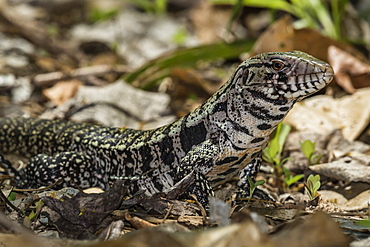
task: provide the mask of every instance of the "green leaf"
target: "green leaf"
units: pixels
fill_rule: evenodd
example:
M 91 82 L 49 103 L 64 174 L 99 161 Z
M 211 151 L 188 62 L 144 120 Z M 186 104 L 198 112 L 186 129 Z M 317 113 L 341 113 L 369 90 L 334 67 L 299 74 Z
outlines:
M 32 210 L 28 216 L 29 220 L 32 221 L 36 215 L 37 214 L 33 211 Z
M 242 3 L 247 6 L 262 8 L 267 8 L 272 9 L 283 10 L 287 12 L 291 12 L 292 10 L 292 5 L 290 4 L 285 0 L 243 0 Z M 235 4 L 235 0 L 234 1 L 226 0 L 212 0 L 212 4 Z
M 288 157 L 284 159 L 280 162 L 282 165 L 285 164 L 288 160 L 292 160 L 290 159 L 292 158 Z
M 370 228 L 370 219 L 366 219 L 358 221 L 355 223 L 358 225 L 366 226 L 364 227 Z
M 264 184 L 265 182 L 265 180 L 259 180 L 255 182 L 255 185 L 256 187 Z
M 321 30 L 325 34 L 335 39 L 341 39 L 341 25 L 343 22 L 344 11 L 348 0 L 334 0 L 330 1 L 316 0 L 308 0 L 304 1 L 300 0 L 245 0 L 242 1 L 244 5 L 254 7 L 271 9 L 272 10 L 281 10 L 294 15 L 298 20 L 293 24 L 297 28 L 313 28 Z M 241 0 L 236 1 L 234 0 L 212 0 L 212 4 L 227 4 L 240 5 Z
M 239 40 L 232 43 L 219 43 L 184 49 L 179 49 L 169 54 L 164 55 L 145 64 L 131 73 L 127 73 L 124 78 L 128 83 L 132 83 L 135 81 L 140 81 L 141 88 L 148 89 L 160 80 L 170 75 L 173 68 L 180 67 L 195 67 L 199 61 L 212 61 L 220 59 L 227 59 L 239 57 L 243 53 L 248 52 L 251 48 L 254 42 L 245 40 Z
M 15 192 L 11 192 L 8 197 L 9 202 L 10 201 L 14 201 L 16 199 L 16 195 L 17 195 Z
M 309 177 L 310 179 L 311 177 L 310 181 L 311 179 L 313 183 L 321 182 L 320 181 L 320 175 L 318 174 L 314 176 L 312 173 Z
M 286 167 L 282 166 L 283 172 L 285 177 L 283 181 L 284 181 L 284 182 L 288 187 L 298 181 L 304 177 L 304 175 L 302 174 L 298 174 L 294 176 L 292 176 L 290 171 Z
M 183 28 L 180 28 L 173 36 L 172 38 L 173 42 L 177 45 L 183 45 L 185 42 L 188 35 L 187 30 Z
M 281 166 L 284 162 L 288 161 L 285 158 L 282 162 L 281 159 L 281 153 L 283 149 L 284 144 L 289 133 L 291 129 L 292 128 L 288 125 L 281 123 L 276 127 L 275 133 L 273 137 L 266 148 L 263 151 L 263 158 L 268 162 L 276 166 Z
M 305 191 L 307 195 L 308 195 L 311 200 L 313 199 L 313 197 L 310 190 L 306 187 L 305 186 Z
M 284 144 L 286 141 L 287 137 L 289 134 L 291 130 L 291 126 L 283 123 L 280 123 L 278 127 L 279 129 L 280 127 L 279 131 L 278 140 L 280 153 L 282 151 Z
M 100 9 L 96 8 L 93 8 L 88 14 L 88 18 L 90 22 L 101 22 L 110 19 L 114 17 L 119 13 L 117 9 L 105 10 Z
M 317 192 L 321 186 L 321 183 L 322 182 L 318 181 L 314 183 L 313 186 L 313 191 Z
M 279 151 L 279 144 L 277 139 L 272 139 L 269 144 L 268 153 L 269 157 L 271 157 L 273 159 L 278 155 Z
M 254 185 L 254 182 L 250 176 L 247 176 L 248 184 L 249 182 L 250 187 L 254 187 L 255 183 Z
M 36 207 L 36 212 L 40 212 L 42 208 L 44 205 L 44 203 L 42 199 L 39 200 L 35 203 Z
M 289 180 L 290 185 L 295 183 L 296 182 L 300 180 L 304 177 L 304 174 L 298 174 L 296 175 Z
M 305 140 L 302 144 L 301 142 L 301 149 L 303 153 L 307 159 L 310 159 L 312 155 L 315 151 L 315 149 L 316 143 L 309 140 Z
M 286 179 L 290 179 L 291 178 L 291 174 L 290 170 L 283 166 L 282 167 L 282 168 L 284 175 Z
M 265 180 L 259 180 L 255 182 L 253 180 L 250 176 L 247 176 L 247 178 L 249 185 L 249 190 L 250 194 L 248 199 L 247 204 L 249 204 L 256 188 L 258 188 L 256 187 L 265 183 Z
M 232 13 L 228 23 L 227 25 L 227 29 L 230 30 L 233 22 L 238 18 L 240 14 L 243 9 L 243 0 L 236 0 L 236 4 L 235 2 L 234 5 L 232 9 Z
M 320 175 L 315 175 L 315 176 L 311 174 L 307 179 L 306 183 L 305 184 L 305 188 L 306 192 L 309 196 L 311 200 L 317 195 L 317 191 L 318 191 L 321 185 L 320 179 Z
M 315 154 L 311 156 L 311 163 L 312 165 L 317 164 L 319 163 L 321 159 L 324 155 L 325 154 L 321 154 L 315 155 Z

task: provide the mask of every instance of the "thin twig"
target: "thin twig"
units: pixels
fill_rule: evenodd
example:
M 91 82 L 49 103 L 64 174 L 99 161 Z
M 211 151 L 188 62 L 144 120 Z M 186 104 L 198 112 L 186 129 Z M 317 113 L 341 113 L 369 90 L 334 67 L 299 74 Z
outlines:
M 205 209 L 202 204 L 198 201 L 196 196 L 193 194 L 189 195 L 193 198 L 200 209 L 201 213 L 203 217 L 203 224 L 205 225 L 207 222 L 207 214 Z
M 77 78 L 92 76 L 101 76 L 110 73 L 123 74 L 129 72 L 128 66 L 120 65 L 111 66 L 109 65 L 97 65 L 94 66 L 79 68 L 73 70 L 69 72 L 63 72 L 59 71 L 41 74 L 35 75 L 33 79 L 33 84 L 39 87 L 52 86 L 57 82 L 63 80 L 67 80 Z
M 12 208 L 12 209 L 16 211 L 21 215 L 23 216 L 24 214 L 21 210 L 12 204 L 5 195 L 4 195 L 2 190 L 0 190 L 0 196 L 8 206 Z
M 170 214 L 172 210 L 174 205 L 169 203 L 169 208 L 166 214 L 163 219 L 162 224 L 163 224 Z
M 35 189 L 24 189 L 14 188 L 13 191 L 20 192 L 34 192 L 43 191 L 51 188 L 55 186 L 61 184 L 59 183 L 63 182 L 63 179 L 59 179 L 59 180 L 50 185 L 46 187 Z

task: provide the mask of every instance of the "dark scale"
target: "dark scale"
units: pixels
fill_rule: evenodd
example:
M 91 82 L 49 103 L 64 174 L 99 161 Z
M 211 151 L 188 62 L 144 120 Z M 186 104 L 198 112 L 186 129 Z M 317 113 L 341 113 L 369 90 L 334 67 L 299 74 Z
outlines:
M 236 70 L 232 77 L 209 99 L 197 109 L 173 123 L 157 129 L 145 131 L 115 128 L 53 120 L 14 118 L 0 118 L 0 152 L 21 154 L 32 158 L 27 166 L 17 171 L 11 166 L 10 162 L 0 155 L 0 162 L 14 178 L 16 187 L 34 188 L 51 184 L 60 179 L 64 181 L 63 186 L 76 184 L 83 188 L 97 186 L 106 189 L 116 178 L 129 180 L 131 196 L 141 189 L 147 196 L 159 192 L 165 192 L 188 175 L 194 175 L 194 183 L 189 186 L 187 191 L 196 195 L 201 204 L 208 205 L 208 196 L 213 194 L 212 188 L 229 180 L 239 173 L 238 197 L 246 197 L 249 192 L 247 177 L 255 178 L 261 163 L 261 151 L 266 146 L 268 137 L 282 120 L 295 103 L 325 87 L 333 78 L 333 70 L 329 65 L 302 52 L 295 51 L 285 53 L 279 52 L 262 54 L 244 61 Z M 308 82 L 305 75 L 310 75 Z
M 267 130 L 271 128 L 272 126 L 269 124 L 264 123 L 262 124 L 257 125 L 257 128 L 261 130 Z

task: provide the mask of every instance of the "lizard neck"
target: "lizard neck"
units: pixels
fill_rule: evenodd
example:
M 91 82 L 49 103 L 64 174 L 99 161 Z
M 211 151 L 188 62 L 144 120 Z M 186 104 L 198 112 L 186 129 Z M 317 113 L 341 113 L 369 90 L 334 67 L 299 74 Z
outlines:
M 228 81 L 210 98 L 205 103 L 189 114 L 182 120 L 184 126 L 198 126 L 198 130 L 195 134 L 193 130 L 187 133 L 190 137 L 196 134 L 203 139 L 211 139 L 222 146 L 234 147 L 235 150 L 247 149 L 253 146 L 263 146 L 272 132 L 287 114 L 294 104 L 296 100 L 290 99 L 270 100 L 258 93 L 247 87 L 238 87 L 238 84 Z

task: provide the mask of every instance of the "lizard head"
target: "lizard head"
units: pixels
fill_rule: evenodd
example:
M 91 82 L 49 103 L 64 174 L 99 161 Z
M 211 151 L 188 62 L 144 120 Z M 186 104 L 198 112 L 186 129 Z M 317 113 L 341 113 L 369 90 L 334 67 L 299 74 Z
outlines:
M 238 69 L 234 78 L 242 80 L 236 81 L 236 87 L 240 87 L 242 91 L 246 90 L 258 96 L 259 95 L 265 99 L 273 101 L 277 100 L 282 101 L 290 100 L 299 101 L 305 97 L 314 93 L 325 87 L 333 79 L 333 70 L 330 65 L 303 52 L 297 51 L 289 52 L 273 52 L 265 53 L 252 57 L 241 64 Z

